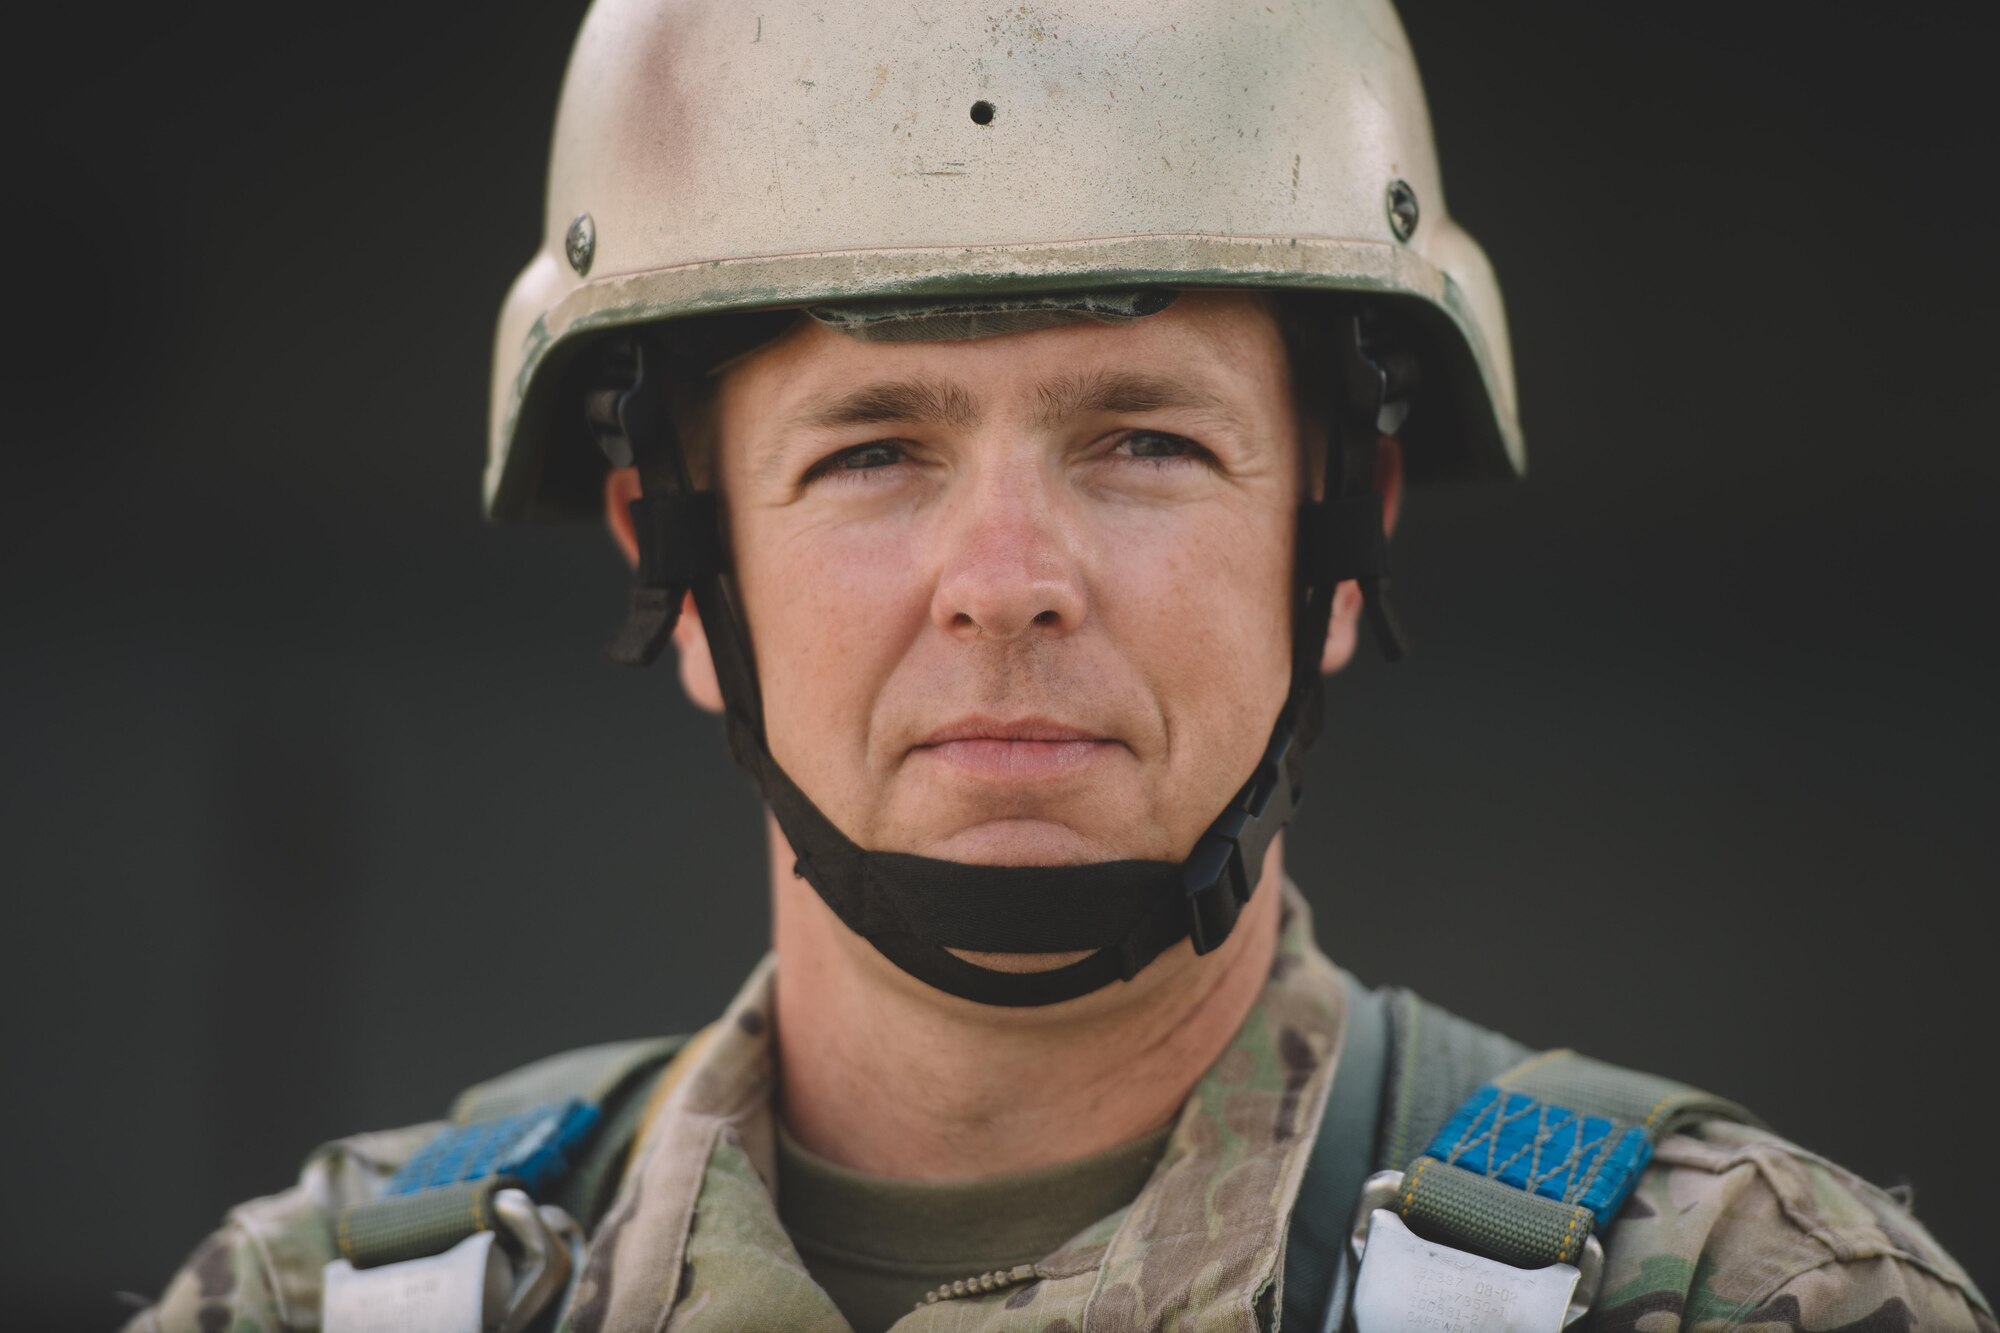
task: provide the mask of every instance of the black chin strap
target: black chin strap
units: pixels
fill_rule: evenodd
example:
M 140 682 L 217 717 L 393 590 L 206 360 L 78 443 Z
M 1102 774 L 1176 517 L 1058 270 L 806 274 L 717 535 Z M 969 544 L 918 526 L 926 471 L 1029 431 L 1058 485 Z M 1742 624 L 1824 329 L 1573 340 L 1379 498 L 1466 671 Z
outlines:
M 1267 851 L 1303 797 L 1304 752 L 1318 733 L 1323 705 L 1319 662 L 1338 584 L 1358 579 L 1364 591 L 1370 628 L 1391 661 L 1401 656 L 1400 637 L 1386 606 L 1387 553 L 1380 496 L 1372 490 L 1375 447 L 1397 386 L 1393 370 L 1372 359 L 1361 322 L 1356 318 L 1343 343 L 1349 411 L 1334 427 L 1327 500 L 1309 501 L 1299 509 L 1292 684 L 1257 767 L 1182 863 L 1132 860 L 1061 866 L 978 865 L 860 848 L 824 815 L 777 764 L 766 746 L 754 659 L 733 594 L 715 494 L 694 490 L 664 404 L 664 374 L 657 345 L 635 340 L 618 349 L 606 370 L 613 386 L 589 395 L 586 410 L 600 445 L 614 466 L 638 466 L 642 495 L 630 507 L 640 550 L 626 623 L 609 648 L 614 662 L 649 665 L 670 640 L 684 597 L 692 591 L 714 658 L 732 753 L 757 782 L 797 857 L 796 869 L 843 922 L 903 970 L 932 986 L 973 1002 L 1034 1007 L 1074 998 L 1134 975 L 1184 938 L 1202 955 L 1227 940 L 1261 876 Z M 974 965 L 952 951 L 991 954 L 1087 953 L 1077 961 L 1046 971 L 1012 972 Z
M 1061 866 L 993 866 L 861 849 L 839 831 L 768 757 L 756 776 L 798 858 L 796 868 L 844 922 L 904 970 L 939 989 L 982 1003 L 1011 1006 L 1046 1005 L 1092 992 L 1115 980 L 1129 980 L 1166 949 L 1191 936 L 1197 953 L 1209 952 L 1229 936 L 1260 875 L 1265 853 L 1302 795 L 1303 758 L 1290 719 L 1282 719 L 1258 768 L 1184 863 L 1132 860 Z M 1088 951 L 1088 956 L 1052 971 L 1006 972 L 971 964 L 950 951 L 1036 955 Z

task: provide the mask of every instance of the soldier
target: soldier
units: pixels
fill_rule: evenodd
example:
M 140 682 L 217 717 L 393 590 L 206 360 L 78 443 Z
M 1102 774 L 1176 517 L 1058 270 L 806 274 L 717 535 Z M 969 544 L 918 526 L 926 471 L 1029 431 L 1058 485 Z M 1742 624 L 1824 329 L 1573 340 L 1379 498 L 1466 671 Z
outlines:
M 717 714 L 769 805 L 775 949 L 718 1021 L 694 1037 L 570 1051 L 468 1091 L 447 1121 L 345 1140 L 316 1152 L 295 1189 L 237 1208 L 133 1329 L 722 1330 L 1536 1329 L 1995 1329 L 1985 1298 L 1895 1200 L 1702 1092 L 1558 1051 L 1535 1054 L 1395 991 L 1366 991 L 1322 955 L 1282 857 L 1328 675 L 1351 659 L 1363 626 L 1394 657 L 1385 545 L 1408 480 L 1515 473 L 1523 461 L 1500 292 L 1479 249 L 1446 215 L 1416 69 L 1387 0 L 1268 7 L 1187 0 L 1055 10 L 776 0 L 755 10 L 686 0 L 599 0 L 572 56 L 551 161 L 547 242 L 509 293 L 497 340 L 487 505 L 498 518 L 601 511 L 638 576 L 615 658 L 644 665 L 674 645 L 687 695 Z

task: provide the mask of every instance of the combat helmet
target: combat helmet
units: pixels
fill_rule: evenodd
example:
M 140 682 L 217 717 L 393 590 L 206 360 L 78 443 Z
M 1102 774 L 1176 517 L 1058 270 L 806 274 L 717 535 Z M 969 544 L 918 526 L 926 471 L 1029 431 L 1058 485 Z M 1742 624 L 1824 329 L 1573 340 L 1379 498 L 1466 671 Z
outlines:
M 614 657 L 647 662 L 665 645 L 685 591 L 693 591 L 722 679 L 732 750 L 758 780 L 811 883 L 846 922 L 907 970 L 953 993 L 996 1004 L 1047 1004 L 1129 976 L 1184 937 L 1201 952 L 1220 944 L 1257 879 L 1265 850 L 1302 792 L 1301 752 L 1318 727 L 1318 646 L 1338 581 L 1359 579 L 1378 638 L 1395 650 L 1380 583 L 1386 568 L 1380 507 L 1367 484 L 1378 432 L 1398 434 L 1411 480 L 1515 474 L 1524 462 L 1501 294 L 1485 255 L 1448 214 L 1421 84 L 1406 37 L 1388 0 L 1316 0 L 1267 6 L 1220 0 L 1111 0 L 1058 4 L 774 0 L 746 7 L 706 0 L 596 0 L 581 29 L 564 84 L 551 152 L 544 242 L 508 292 L 496 335 L 485 502 L 493 518 L 599 513 L 605 465 L 637 463 L 646 495 L 633 509 L 641 546 L 639 585 Z M 712 494 L 696 490 L 658 397 L 660 376 L 701 323 L 804 308 L 856 331 L 935 309 L 972 332 L 1026 309 L 1102 318 L 1136 318 L 1188 287 L 1294 292 L 1328 324 L 1329 365 L 1345 414 L 1325 497 L 1300 514 L 1293 688 L 1258 769 L 1181 866 L 1139 861 L 1068 867 L 974 866 L 857 848 L 782 774 L 764 743 L 752 648 L 735 607 Z M 1088 951 L 1092 957 L 1053 972 L 997 973 L 954 953 Z

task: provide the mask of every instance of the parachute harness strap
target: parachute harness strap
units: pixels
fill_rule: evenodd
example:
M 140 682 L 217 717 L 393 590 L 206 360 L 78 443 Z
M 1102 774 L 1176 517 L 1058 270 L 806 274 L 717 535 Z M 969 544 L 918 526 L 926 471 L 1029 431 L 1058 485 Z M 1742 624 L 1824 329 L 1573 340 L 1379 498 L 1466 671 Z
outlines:
M 607 386 L 587 395 L 587 414 L 600 446 L 614 466 L 637 466 L 643 496 L 630 506 L 641 557 L 626 622 L 609 649 L 614 662 L 649 665 L 670 640 L 684 597 L 691 591 L 715 662 L 732 754 L 755 779 L 798 858 L 795 868 L 843 922 L 907 973 L 963 999 L 1004 1006 L 1038 1006 L 1076 997 L 1132 976 L 1183 938 L 1205 954 L 1228 939 L 1262 872 L 1266 852 L 1303 797 L 1304 752 L 1319 729 L 1322 706 L 1319 660 L 1339 583 L 1357 579 L 1364 590 L 1370 626 L 1391 661 L 1401 656 L 1400 638 L 1383 600 L 1388 556 L 1380 497 L 1373 491 L 1373 468 L 1382 422 L 1400 411 L 1388 397 L 1398 388 L 1390 370 L 1374 358 L 1358 316 L 1343 334 L 1343 411 L 1330 440 L 1328 499 L 1304 502 L 1298 516 L 1293 668 L 1289 693 L 1255 770 L 1181 863 L 1133 860 L 1064 866 L 977 865 L 860 848 L 815 806 L 773 759 L 767 746 L 754 657 L 729 574 L 726 538 L 714 491 L 695 491 L 665 403 L 664 352 L 643 337 L 620 345 L 605 365 Z M 1081 960 L 1044 972 L 1004 972 L 970 963 L 952 950 L 980 953 L 1088 953 Z
M 1558 1333 L 1585 1316 L 1597 1298 L 1604 1262 L 1602 1235 L 1628 1201 L 1652 1157 L 1654 1143 L 1682 1126 L 1711 1118 L 1758 1124 L 1744 1108 L 1677 1082 L 1610 1066 L 1564 1049 L 1533 1056 L 1478 1087 L 1434 1134 L 1426 1148 L 1401 1171 L 1382 1171 L 1365 1182 L 1355 1217 L 1350 1249 L 1360 1267 L 1354 1283 L 1353 1325 L 1358 1333 L 1395 1333 L 1407 1327 L 1412 1291 L 1426 1292 L 1432 1320 L 1533 1333 Z

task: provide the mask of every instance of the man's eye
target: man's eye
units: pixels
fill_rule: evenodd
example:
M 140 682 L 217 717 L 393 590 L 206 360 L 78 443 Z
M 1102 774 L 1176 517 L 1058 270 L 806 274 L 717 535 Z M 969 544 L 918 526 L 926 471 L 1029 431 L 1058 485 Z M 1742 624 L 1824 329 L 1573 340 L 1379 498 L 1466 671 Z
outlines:
M 904 460 L 906 456 L 902 447 L 893 441 L 877 441 L 842 450 L 815 464 L 806 474 L 805 481 L 810 482 L 835 473 L 869 471 L 891 466 Z
M 1138 459 L 1149 461 L 1163 461 L 1184 458 L 1195 458 L 1205 455 L 1206 451 L 1192 440 L 1168 433 L 1151 431 L 1136 431 L 1127 435 L 1116 447 L 1116 451 Z

